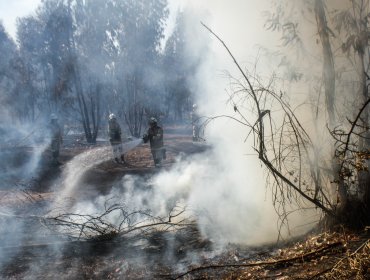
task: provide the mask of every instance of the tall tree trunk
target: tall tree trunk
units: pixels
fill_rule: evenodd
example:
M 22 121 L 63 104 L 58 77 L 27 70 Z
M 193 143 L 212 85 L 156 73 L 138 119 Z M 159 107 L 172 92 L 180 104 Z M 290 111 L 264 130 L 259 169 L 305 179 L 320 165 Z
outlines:
M 359 43 L 356 49 L 359 60 L 359 78 L 360 82 L 359 95 L 360 106 L 363 106 L 369 99 L 369 92 L 367 84 L 369 81 L 368 75 L 366 67 L 369 67 L 369 55 L 365 55 L 369 53 L 368 19 L 368 1 L 361 1 L 358 7 L 359 11 L 358 29 Z M 362 209 L 364 209 L 364 222 L 367 226 L 370 221 L 369 211 L 370 209 L 370 159 L 362 159 L 363 169 L 358 170 L 358 178 L 360 199 L 362 203 Z M 370 129 L 369 114 L 370 108 L 368 105 L 363 112 L 360 121 L 361 128 L 365 133 L 361 136 L 360 136 L 358 149 L 360 158 L 361 155 L 369 155 L 370 151 Z
M 90 126 L 90 120 L 87 106 L 85 98 L 82 87 L 81 80 L 79 73 L 78 67 L 76 64 L 76 62 L 72 62 L 74 83 L 77 96 L 78 103 L 82 120 L 82 124 L 84 129 L 86 140 L 89 143 L 94 143 L 93 139 Z
M 326 109 L 328 114 L 329 128 L 333 129 L 335 125 L 335 114 L 334 110 L 335 98 L 335 75 L 334 60 L 330 42 L 329 29 L 327 23 L 326 15 L 323 0 L 315 0 L 315 7 L 314 7 L 317 26 L 321 42 L 323 54 L 323 75 L 324 83 L 325 99 Z M 338 187 L 337 192 L 338 197 L 336 203 L 338 203 L 340 207 L 339 206 L 338 212 L 345 208 L 348 199 L 347 194 L 347 189 L 345 184 L 343 180 L 339 175 L 340 171 L 340 165 L 336 158 L 333 158 L 331 162 L 332 162 L 332 175 Z M 332 151 L 331 155 L 334 155 L 334 151 Z
M 141 89 L 140 85 L 140 81 L 138 75 L 134 73 L 130 77 L 126 79 L 127 99 L 127 105 L 126 112 L 124 112 L 125 120 L 131 134 L 136 137 L 140 137 L 142 125 L 143 116 L 144 112 L 144 108 L 139 98 L 139 94 Z
M 91 108 L 92 108 L 91 112 L 93 120 L 93 129 L 92 138 L 93 142 L 96 142 L 96 140 L 98 133 L 101 119 L 100 110 L 100 99 L 101 85 L 98 83 L 96 86 L 95 95 L 95 99 L 94 101 L 92 96 L 91 100 Z M 93 105 L 94 103 L 94 107 Z
M 329 29 L 327 23 L 324 4 L 322 0 L 315 0 L 315 15 L 318 29 L 318 33 L 320 37 L 321 42 L 323 51 L 323 74 L 325 90 L 325 101 L 329 119 L 329 127 L 332 129 L 335 124 L 335 114 L 334 110 L 335 98 L 335 74 L 333 54 L 332 52 L 329 35 Z
M 365 159 L 363 163 L 366 170 L 359 170 L 358 175 L 359 186 L 359 190 L 360 198 L 364 205 L 369 211 L 370 205 L 370 159 Z M 369 115 L 369 111 L 370 107 L 368 106 L 364 111 L 361 118 L 360 125 L 365 132 L 359 139 L 359 145 L 358 149 L 360 154 L 369 154 L 370 148 Z M 360 105 L 363 105 L 369 98 L 369 94 L 367 84 L 366 86 L 367 81 L 365 63 L 367 64 L 369 62 L 365 62 L 365 56 L 363 52 L 359 52 L 358 54 L 360 62 L 360 93 L 359 95 Z

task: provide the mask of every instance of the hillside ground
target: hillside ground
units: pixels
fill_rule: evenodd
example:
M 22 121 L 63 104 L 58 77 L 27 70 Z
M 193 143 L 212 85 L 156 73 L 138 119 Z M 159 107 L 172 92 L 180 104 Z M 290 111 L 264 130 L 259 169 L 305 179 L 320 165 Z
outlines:
M 113 236 L 106 238 L 87 241 L 79 241 L 62 238 L 54 242 L 43 242 L 42 238 L 29 238 L 33 231 L 23 232 L 24 237 L 20 243 L 8 243 L 9 235 L 19 234 L 15 229 L 6 225 L 12 224 L 14 220 L 21 220 L 23 215 L 32 208 L 42 207 L 55 198 L 55 192 L 50 186 L 60 175 L 65 164 L 78 154 L 92 148 L 92 146 L 73 140 L 64 145 L 61 155 L 62 166 L 44 166 L 40 176 L 25 184 L 16 184 L 1 189 L 0 206 L 13 209 L 17 216 L 7 216 L 0 212 L 1 233 L 0 238 L 0 279 L 280 279 L 370 279 L 370 232 L 369 227 L 357 232 L 349 231 L 342 227 L 326 231 L 319 229 L 300 237 L 278 244 L 269 244 L 253 247 L 245 247 L 231 244 L 224 251 L 214 251 L 211 241 L 203 239 L 195 224 L 175 233 L 153 233 L 141 238 Z M 85 195 L 90 191 L 106 192 L 114 181 L 127 174 L 134 174 L 140 176 L 149 176 L 161 170 L 154 167 L 148 144 L 141 144 L 126 154 L 127 165 L 119 165 L 110 160 L 102 163 L 87 172 L 85 178 L 86 182 L 94 185 L 95 190 L 85 189 L 75 195 Z M 209 149 L 206 143 L 192 143 L 190 128 L 174 127 L 165 128 L 166 135 L 165 142 L 167 153 L 162 169 L 170 168 L 180 154 L 201 153 Z M 35 228 L 36 220 L 22 221 L 22 230 Z M 171 246 L 171 254 L 166 250 Z

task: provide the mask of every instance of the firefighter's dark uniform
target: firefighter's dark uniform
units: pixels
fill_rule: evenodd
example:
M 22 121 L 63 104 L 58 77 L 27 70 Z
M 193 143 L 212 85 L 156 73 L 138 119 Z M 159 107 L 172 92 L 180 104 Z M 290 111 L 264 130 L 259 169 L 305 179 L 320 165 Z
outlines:
M 109 120 L 108 126 L 108 130 L 110 143 L 112 147 L 114 159 L 118 163 L 120 158 L 123 162 L 125 162 L 123 153 L 122 152 L 122 145 L 121 130 L 120 126 L 116 120 L 115 118 Z
M 195 104 L 194 103 L 193 108 L 191 114 L 191 118 L 193 134 L 193 141 L 199 141 L 201 140 L 200 133 L 200 119 L 197 111 L 197 105 Z
M 165 159 L 165 151 L 163 141 L 163 129 L 155 123 L 153 123 L 149 128 L 146 135 L 143 136 L 144 143 L 148 142 L 149 140 L 150 144 L 151 151 L 155 165 L 157 166 L 161 163 L 162 159 Z
M 58 158 L 60 153 L 60 147 L 62 143 L 62 131 L 57 119 L 52 119 L 48 126 L 51 138 L 50 146 L 51 154 L 52 152 L 53 163 L 55 164 L 59 164 Z

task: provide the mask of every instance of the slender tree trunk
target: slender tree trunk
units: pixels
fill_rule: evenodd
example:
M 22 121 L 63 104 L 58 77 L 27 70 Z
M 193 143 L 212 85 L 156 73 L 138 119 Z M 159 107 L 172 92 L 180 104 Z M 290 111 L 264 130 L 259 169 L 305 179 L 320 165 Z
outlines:
M 361 1 L 359 7 L 358 34 L 362 39 L 356 51 L 358 55 L 360 68 L 359 71 L 360 85 L 359 94 L 360 106 L 363 106 L 369 99 L 369 92 L 367 84 L 370 79 L 368 79 L 366 66 L 369 66 L 369 56 L 364 53 L 369 50 L 368 37 L 363 38 L 363 34 L 368 34 L 368 12 L 368 1 Z M 370 159 L 362 159 L 365 171 L 362 169 L 358 171 L 359 190 L 360 198 L 364 211 L 364 220 L 367 225 L 370 221 L 370 217 L 369 213 L 370 209 Z M 370 149 L 370 126 L 369 115 L 370 107 L 368 106 L 363 112 L 360 121 L 360 125 L 365 133 L 360 137 L 358 151 L 360 152 L 359 157 L 366 154 L 369 155 Z
M 335 74 L 333 54 L 332 52 L 329 35 L 329 29 L 327 23 L 324 4 L 322 0 L 315 0 L 315 13 L 318 30 L 318 33 L 320 37 L 323 51 L 323 72 L 325 91 L 325 101 L 328 114 L 329 118 L 329 127 L 332 129 L 335 124 L 335 114 L 334 110 L 335 98 Z
M 370 160 L 364 160 L 364 167 L 368 170 L 361 170 L 358 172 L 359 188 L 360 199 L 363 201 L 367 208 L 369 208 L 370 198 Z M 362 129 L 366 131 L 364 135 L 359 140 L 359 145 L 358 149 L 360 153 L 369 153 L 370 148 L 369 117 L 369 106 L 363 113 L 360 124 L 363 128 Z M 361 85 L 359 98 L 362 106 L 369 98 L 368 88 L 366 84 L 367 80 L 366 74 L 364 53 L 360 52 L 359 54 L 360 66 L 360 85 Z
M 87 106 L 81 83 L 81 79 L 78 70 L 78 66 L 74 63 L 71 67 L 73 68 L 72 71 L 77 98 L 81 116 L 82 120 L 82 124 L 84 129 L 86 140 L 89 143 L 94 143 L 93 139 L 90 126 L 90 120 Z
M 329 32 L 323 0 L 315 0 L 315 14 L 318 31 L 320 37 L 323 53 L 323 74 L 324 84 L 325 100 L 326 108 L 328 115 L 329 128 L 332 129 L 334 128 L 336 122 L 335 117 L 334 107 L 335 103 L 335 73 L 333 53 L 331 47 Z M 338 211 L 342 211 L 346 206 L 348 199 L 347 192 L 347 188 L 343 179 L 339 176 L 340 170 L 340 164 L 334 156 L 332 159 L 332 175 L 336 183 L 337 181 L 337 193 L 338 197 L 335 203 L 339 205 Z M 332 151 L 331 155 L 334 155 L 334 151 Z
M 124 112 L 125 120 L 131 134 L 136 137 L 139 137 L 141 132 L 141 128 L 143 116 L 143 112 L 144 108 L 141 103 L 139 99 L 139 95 L 141 88 L 139 84 L 139 79 L 136 73 L 131 75 L 131 78 L 126 79 L 126 86 L 128 98 L 127 99 L 127 105 L 126 112 Z
M 100 99 L 101 85 L 99 84 L 97 84 L 95 94 L 95 100 L 96 101 L 92 100 L 92 103 L 94 103 L 94 107 L 92 104 L 91 106 L 93 109 L 92 108 L 93 126 L 93 132 L 92 139 L 95 143 L 98 133 L 101 119 L 100 110 Z

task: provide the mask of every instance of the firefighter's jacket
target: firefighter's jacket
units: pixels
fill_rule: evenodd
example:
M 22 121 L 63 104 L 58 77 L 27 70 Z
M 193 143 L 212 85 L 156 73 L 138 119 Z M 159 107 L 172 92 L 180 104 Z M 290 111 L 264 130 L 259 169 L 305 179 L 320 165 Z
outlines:
M 117 144 L 121 143 L 121 130 L 120 126 L 117 121 L 113 119 L 114 120 L 110 120 L 108 126 L 108 131 L 110 143 L 113 145 L 113 144 Z
M 152 150 L 161 149 L 163 146 L 163 130 L 160 126 L 156 125 L 149 128 L 146 135 L 143 138 L 143 139 L 145 143 L 149 141 L 150 142 L 150 146 Z
M 51 140 L 50 145 L 52 150 L 55 151 L 59 151 L 61 143 L 62 143 L 62 131 L 60 126 L 57 121 L 52 121 L 51 123 L 50 121 L 48 128 L 50 132 Z

